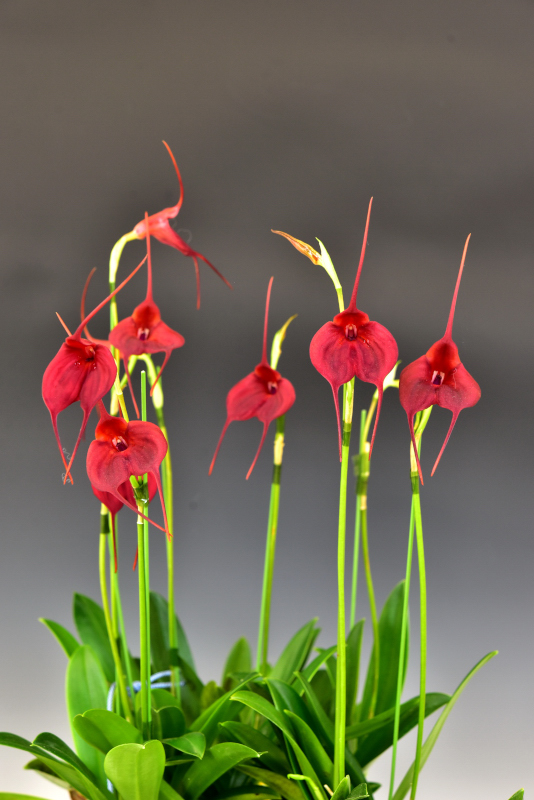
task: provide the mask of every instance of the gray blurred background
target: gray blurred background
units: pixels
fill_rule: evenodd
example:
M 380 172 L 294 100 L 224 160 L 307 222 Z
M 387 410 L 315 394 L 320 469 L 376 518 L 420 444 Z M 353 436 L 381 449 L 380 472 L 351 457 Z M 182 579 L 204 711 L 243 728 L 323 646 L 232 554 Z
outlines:
M 420 780 L 420 800 L 505 800 L 521 786 L 534 790 L 533 746 L 532 329 L 534 172 L 533 47 L 534 4 L 529 0 L 452 0 L 393 2 L 385 0 L 136 2 L 3 0 L 0 8 L 1 118 L 1 335 L 4 346 L 1 437 L 3 522 L 0 543 L 0 728 L 31 738 L 44 729 L 70 737 L 64 709 L 64 654 L 36 618 L 46 616 L 71 627 L 71 600 L 74 590 L 98 598 L 97 560 L 99 509 L 86 481 L 83 444 L 74 467 L 75 486 L 62 487 L 62 467 L 40 390 L 43 370 L 64 339 L 54 311 L 75 328 L 82 286 L 91 267 L 98 266 L 88 302 L 91 308 L 105 295 L 108 251 L 145 215 L 177 202 L 177 181 L 161 140 L 170 142 L 182 171 L 186 198 L 175 226 L 233 282 L 233 293 L 202 263 L 202 308 L 196 312 L 193 262 L 154 242 L 155 298 L 166 322 L 186 336 L 186 347 L 174 353 L 163 377 L 176 477 L 177 605 L 203 678 L 219 677 L 227 650 L 243 634 L 255 647 L 271 462 L 271 437 L 249 482 L 243 480 L 260 438 L 258 421 L 232 424 L 211 479 L 206 472 L 225 417 L 225 393 L 261 359 L 261 317 L 268 280 L 274 274 L 270 333 L 295 313 L 279 367 L 296 387 L 297 401 L 288 418 L 273 608 L 272 656 L 309 617 L 320 616 L 325 646 L 335 640 L 336 599 L 337 445 L 332 392 L 307 358 L 310 337 L 337 312 L 336 298 L 328 277 L 269 229 L 282 229 L 308 242 L 319 236 L 329 249 L 348 297 L 354 279 L 369 196 L 376 198 L 358 305 L 394 333 L 405 365 L 423 353 L 444 331 L 465 236 L 473 232 L 453 331 L 463 362 L 483 388 L 479 406 L 463 412 L 434 479 L 428 475 L 449 423 L 449 412 L 435 409 L 425 436 L 423 501 L 429 588 L 429 690 L 451 692 L 479 657 L 497 647 L 501 653 L 474 679 L 454 710 Z M 396 395 L 389 391 L 378 431 L 370 491 L 370 548 L 379 605 L 403 575 L 409 511 L 408 428 Z M 64 792 L 21 770 L 26 754 L 0 749 L 0 789 L 60 799 Z M 121 512 L 122 586 L 131 644 L 136 649 L 136 583 L 131 568 L 135 547 L 134 515 Z M 152 540 L 152 587 L 165 591 L 164 537 L 155 530 Z M 82 416 L 77 406 L 60 415 L 60 430 L 66 449 L 72 449 Z M 125 317 L 145 295 L 142 273 L 120 297 L 119 312 Z M 125 249 L 122 276 L 145 254 L 142 242 Z M 414 642 L 406 695 L 417 693 L 418 667 Z M 413 758 L 413 738 L 402 745 L 399 778 Z M 359 384 L 356 409 L 370 401 L 372 386 Z M 369 770 L 374 779 L 387 780 L 388 758 Z M 106 314 L 92 324 L 93 335 L 106 336 Z M 360 612 L 369 616 L 361 579 Z M 415 593 L 412 632 L 418 633 Z

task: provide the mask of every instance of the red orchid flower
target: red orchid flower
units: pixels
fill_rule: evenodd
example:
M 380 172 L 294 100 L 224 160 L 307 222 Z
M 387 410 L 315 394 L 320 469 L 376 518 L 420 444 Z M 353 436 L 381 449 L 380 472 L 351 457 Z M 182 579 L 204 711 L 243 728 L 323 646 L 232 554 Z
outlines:
M 170 357 L 172 350 L 184 346 L 185 340 L 183 336 L 169 327 L 162 321 L 159 309 L 153 300 L 152 289 L 152 271 L 149 233 L 146 237 L 148 266 L 147 291 L 145 300 L 135 308 L 131 316 L 118 323 L 110 333 L 109 340 L 113 346 L 119 350 L 123 359 L 131 394 L 138 418 L 139 413 L 132 386 L 128 369 L 128 358 L 133 355 L 150 354 L 161 352 L 165 353 L 163 364 L 151 388 L 151 395 Z
M 70 478 L 70 470 L 80 442 L 84 434 L 91 411 L 102 397 L 111 389 L 117 374 L 116 363 L 107 346 L 82 337 L 82 331 L 88 322 L 133 276 L 145 262 L 146 257 L 123 282 L 84 319 L 83 319 L 73 335 L 63 323 L 68 335 L 64 343 L 45 371 L 42 386 L 43 399 L 50 413 L 54 432 L 61 456 L 66 470 L 65 481 Z M 69 464 L 65 459 L 57 426 L 57 414 L 78 400 L 83 412 L 83 420 Z
M 166 532 L 170 540 L 171 536 L 168 526 L 159 468 L 167 452 L 168 447 L 166 439 L 158 426 L 153 423 L 135 420 L 127 423 L 123 418 L 111 416 L 106 410 L 103 403 L 99 400 L 98 407 L 100 418 L 95 430 L 95 439 L 89 446 L 87 457 L 87 473 L 94 490 L 108 493 L 155 526 Z M 159 494 L 163 512 L 165 527 L 163 528 L 139 512 L 135 503 L 121 491 L 121 487 L 132 476 L 137 478 L 147 473 L 153 476 Z
M 356 302 L 359 282 L 365 254 L 372 202 L 372 197 L 369 206 L 360 260 L 351 299 L 348 307 L 319 329 L 310 343 L 310 357 L 313 364 L 319 372 L 331 385 L 335 404 L 338 428 L 340 459 L 342 442 L 338 392 L 340 387 L 355 377 L 375 385 L 378 392 L 378 404 L 370 449 L 371 456 L 382 402 L 384 379 L 392 369 L 398 359 L 398 350 L 396 342 L 391 333 L 382 325 L 369 319 L 367 314 L 357 309 Z
M 267 337 L 269 304 L 273 278 L 271 278 L 268 287 L 265 312 L 262 361 L 256 367 L 254 371 L 237 383 L 228 393 L 226 402 L 227 412 L 227 418 L 217 445 L 209 470 L 210 476 L 213 470 L 220 446 L 231 422 L 247 420 L 256 417 L 262 422 L 264 427 L 259 446 L 251 466 L 246 476 L 247 481 L 252 472 L 264 443 L 269 425 L 272 421 L 286 413 L 294 403 L 296 398 L 294 388 L 288 379 L 283 378 L 277 370 L 271 368 L 267 359 Z
M 116 543 L 116 538 L 115 517 L 124 505 L 124 501 L 106 491 L 101 491 L 92 486 L 92 490 L 94 494 L 101 503 L 106 506 L 111 516 L 112 533 L 114 557 L 114 571 L 117 572 L 118 565 Z M 119 495 L 127 499 L 130 505 L 135 505 L 136 502 L 132 486 L 129 480 L 123 483 L 118 489 Z M 157 485 L 151 472 L 148 477 L 148 492 L 149 504 L 157 492 Z
M 436 404 L 453 412 L 452 420 L 443 444 L 432 470 L 433 475 L 444 451 L 461 410 L 475 405 L 481 397 L 481 391 L 479 385 L 461 363 L 456 345 L 452 339 L 452 329 L 456 304 L 470 236 L 466 240 L 445 334 L 441 339 L 434 343 L 427 353 L 405 367 L 401 373 L 399 381 L 399 400 L 407 413 L 409 426 L 421 484 L 423 480 L 414 433 L 414 414 Z
M 198 263 L 198 259 L 204 261 L 225 283 L 229 288 L 233 288 L 223 275 L 216 269 L 214 265 L 201 254 L 190 247 L 176 232 L 170 225 L 169 220 L 175 218 L 178 214 L 183 201 L 183 182 L 176 161 L 168 144 L 163 141 L 175 168 L 180 188 L 180 196 L 176 205 L 165 209 L 143 220 L 135 226 L 134 232 L 139 239 L 143 239 L 146 235 L 147 231 L 159 241 L 176 249 L 186 256 L 192 258 L 195 266 L 197 289 L 197 308 L 200 308 L 200 279 Z

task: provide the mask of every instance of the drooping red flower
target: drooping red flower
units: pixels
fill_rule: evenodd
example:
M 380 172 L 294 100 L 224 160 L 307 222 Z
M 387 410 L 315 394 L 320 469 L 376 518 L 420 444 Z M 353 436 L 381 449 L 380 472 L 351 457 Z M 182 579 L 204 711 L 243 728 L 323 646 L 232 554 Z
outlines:
M 145 300 L 135 308 L 131 316 L 119 322 L 110 333 L 109 340 L 113 346 L 119 350 L 123 359 L 132 397 L 138 417 L 139 414 L 128 370 L 128 358 L 134 355 L 151 354 L 161 352 L 165 353 L 163 364 L 151 388 L 152 393 L 170 357 L 172 350 L 184 346 L 185 340 L 183 336 L 169 327 L 162 321 L 159 309 L 153 300 L 152 287 L 152 271 L 150 245 L 150 234 L 146 236 L 148 267 L 147 291 Z
M 365 254 L 372 202 L 372 197 L 369 206 L 360 260 L 350 303 L 346 309 L 335 316 L 333 322 L 329 322 L 322 326 L 312 339 L 310 346 L 310 358 L 317 371 L 331 384 L 334 398 L 338 427 L 340 458 L 342 441 L 338 394 L 340 387 L 355 377 L 375 385 L 378 392 L 378 403 L 370 450 L 372 452 L 383 396 L 383 381 L 398 359 L 398 350 L 396 341 L 390 332 L 378 322 L 370 321 L 368 315 L 357 308 L 356 303 L 359 282 Z
M 69 333 L 65 341 L 46 369 L 43 377 L 42 392 L 43 399 L 50 413 L 54 432 L 62 459 L 66 469 L 65 482 L 69 477 L 72 464 L 92 410 L 100 399 L 111 389 L 117 374 L 116 364 L 107 346 L 82 337 L 82 330 L 88 322 L 133 276 L 145 262 L 146 257 L 127 278 L 81 322 L 73 335 Z M 57 426 L 57 414 L 78 400 L 83 412 L 83 420 L 69 464 L 65 459 Z
M 159 468 L 167 452 L 168 447 L 166 439 L 158 426 L 153 423 L 135 420 L 127 423 L 123 418 L 111 416 L 100 400 L 98 407 L 100 418 L 95 430 L 95 439 L 89 446 L 87 457 L 87 473 L 94 490 L 108 493 L 160 529 L 165 531 L 170 539 Z M 135 503 L 121 491 L 121 487 L 132 476 L 138 478 L 147 473 L 152 475 L 158 490 L 163 512 L 165 527 L 163 528 L 139 512 Z
M 434 343 L 427 353 L 405 367 L 401 373 L 399 383 L 399 399 L 407 414 L 409 426 L 420 478 L 423 484 L 423 480 L 414 433 L 414 417 L 416 413 L 434 405 L 438 405 L 451 411 L 453 415 L 450 426 L 431 473 L 433 475 L 444 451 L 461 410 L 475 405 L 481 397 L 481 391 L 479 385 L 464 367 L 459 357 L 458 349 L 452 338 L 452 329 L 456 304 L 470 236 L 466 240 L 445 334 L 441 339 Z
M 97 499 L 110 511 L 111 519 L 114 557 L 114 571 L 117 572 L 118 565 L 117 560 L 116 535 L 115 519 L 117 514 L 124 505 L 124 501 L 106 491 L 101 491 L 97 489 L 92 484 L 92 490 Z M 135 505 L 135 497 L 131 483 L 128 479 L 118 489 L 119 495 L 127 500 L 130 506 Z M 148 498 L 150 503 L 157 492 L 157 484 L 151 472 L 148 476 Z
M 192 258 L 195 266 L 197 289 L 197 308 L 200 308 L 200 280 L 198 264 L 198 259 L 204 261 L 225 283 L 229 288 L 233 288 L 227 280 L 214 265 L 200 253 L 192 249 L 178 234 L 171 226 L 169 220 L 175 218 L 178 214 L 183 201 L 183 182 L 176 161 L 168 144 L 163 141 L 175 168 L 180 188 L 180 196 L 176 205 L 165 209 L 143 220 L 134 227 L 134 232 L 139 239 L 143 239 L 146 235 L 147 231 L 161 242 L 178 250 L 184 255 Z
M 271 278 L 268 286 L 265 311 L 263 345 L 262 359 L 253 372 L 248 375 L 236 384 L 226 396 L 227 418 L 217 445 L 209 470 L 211 475 L 223 439 L 231 421 L 243 421 L 256 417 L 264 424 L 263 432 L 258 449 L 246 477 L 248 479 L 255 465 L 265 440 L 270 423 L 287 412 L 296 400 L 295 391 L 290 381 L 282 377 L 278 371 L 271 368 L 267 359 L 267 337 L 269 304 L 273 278 Z

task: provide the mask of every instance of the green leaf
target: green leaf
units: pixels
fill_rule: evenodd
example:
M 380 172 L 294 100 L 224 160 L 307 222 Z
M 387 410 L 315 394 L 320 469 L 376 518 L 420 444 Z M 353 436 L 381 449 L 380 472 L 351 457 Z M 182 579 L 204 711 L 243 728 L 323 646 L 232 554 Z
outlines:
M 321 650 L 316 658 L 312 660 L 308 666 L 302 671 L 302 675 L 310 682 L 323 665 L 337 650 L 337 644 L 325 650 Z M 296 677 L 294 675 L 291 686 L 292 684 L 294 686 L 297 681 Z M 301 696 L 303 692 L 302 688 L 299 692 Z
M 239 713 L 239 706 L 233 702 L 234 698 L 234 691 L 231 690 L 218 699 L 209 707 L 189 726 L 191 730 L 199 730 L 203 732 L 206 737 L 208 745 L 211 745 L 217 733 L 219 723 L 231 719 Z M 236 691 L 245 686 L 253 679 L 257 676 L 257 673 L 251 673 L 236 687 Z
M 283 776 L 267 770 L 247 765 L 239 765 L 238 770 L 248 776 L 253 778 L 259 782 L 263 783 L 279 792 L 286 800 L 303 800 L 303 794 L 299 787 Z
M 91 646 L 100 663 L 109 684 L 115 680 L 115 672 L 113 658 L 108 636 L 104 613 L 101 607 L 89 597 L 75 593 L 73 610 L 75 625 L 83 644 Z
M 103 764 L 103 755 L 83 740 L 74 727 L 74 717 L 91 709 L 105 709 L 108 687 L 106 679 L 99 662 L 90 646 L 84 644 L 75 651 L 68 664 L 66 676 L 66 690 L 67 710 L 72 731 L 76 751 L 82 760 L 96 776 L 100 784 L 105 785 L 105 778 Z
M 351 791 L 351 783 L 350 778 L 347 774 L 340 782 L 330 800 L 346 800 Z
M 303 700 L 293 687 L 281 681 L 275 680 L 268 678 L 266 682 L 275 705 L 278 710 L 283 712 L 287 709 L 293 712 L 304 720 L 309 726 L 313 727 L 313 720 Z
M 473 676 L 492 658 L 496 655 L 498 651 L 493 651 L 488 654 L 479 661 L 467 675 L 459 685 L 442 712 L 423 745 L 421 753 L 421 764 L 420 768 L 422 769 L 432 750 L 449 714 L 465 688 Z M 401 782 L 394 795 L 393 800 L 402 800 L 409 790 L 412 783 L 414 771 L 414 765 L 413 763 Z
M 347 799 L 348 800 L 358 800 L 361 798 L 369 798 L 370 796 L 368 790 L 368 786 L 366 783 L 362 783 L 354 788 Z
M 180 708 L 173 706 L 167 706 L 152 711 L 153 731 L 153 737 L 163 739 L 174 738 L 182 735 L 185 731 L 185 722 L 183 713 Z
M 13 793 L 9 792 L 0 792 L 0 800 L 45 800 L 42 798 L 38 798 L 32 795 L 20 794 Z
M 346 697 L 347 723 L 349 723 L 355 706 L 357 696 L 361 648 L 365 620 L 360 620 L 354 625 L 347 638 L 346 649 Z
M 194 731 L 175 738 L 170 738 L 164 739 L 164 743 L 169 745 L 175 749 L 187 754 L 191 755 L 199 759 L 202 759 L 204 755 L 206 746 L 206 740 L 204 734 Z
M 346 730 L 353 736 L 362 737 L 367 731 L 368 735 L 362 740 L 358 742 L 358 748 L 356 754 L 360 764 L 364 767 L 386 750 L 393 744 L 394 708 L 367 721 L 351 726 Z M 419 702 L 419 695 L 401 705 L 401 710 L 399 728 L 399 740 L 418 724 Z M 425 718 L 450 701 L 450 696 L 439 693 L 427 693 L 425 705 Z
M 210 786 L 225 773 L 244 760 L 259 757 L 259 753 L 244 745 L 230 742 L 226 742 L 214 745 L 206 752 L 203 759 L 194 763 L 187 772 L 183 782 L 187 797 L 195 800 Z
M 40 753 L 38 757 L 43 764 L 55 773 L 71 787 L 90 800 L 108 800 L 111 796 L 107 791 L 103 791 L 72 766 L 48 757 Z
M 110 750 L 106 756 L 104 764 L 107 777 L 109 778 L 123 800 L 157 800 L 159 794 L 165 766 L 165 753 L 163 745 L 158 740 L 152 740 L 143 744 L 132 743 L 120 745 Z
M 169 784 L 164 780 L 162 780 L 160 787 L 158 800 L 183 800 L 182 796 Z
M 38 772 L 43 777 L 52 783 L 59 786 L 64 789 L 69 790 L 69 783 L 60 778 L 48 767 L 38 759 L 33 759 L 24 766 L 24 769 Z
M 150 592 L 150 633 L 152 658 L 155 671 L 162 671 L 168 669 L 171 664 L 171 657 L 169 644 L 168 601 L 157 592 Z M 196 674 L 196 669 L 187 638 L 178 617 L 175 617 L 177 647 L 179 655 Z
M 274 771 L 285 774 L 291 770 L 285 754 L 274 742 L 262 733 L 249 725 L 235 721 L 221 722 L 221 726 L 242 743 L 261 753 L 261 761 L 268 767 Z
M 287 710 L 284 713 L 288 716 L 291 721 L 296 732 L 298 741 L 322 784 L 332 785 L 333 763 L 321 744 L 315 733 L 305 721 L 299 716 L 291 711 Z
M 523 800 L 524 796 L 524 789 L 521 789 L 515 793 L 514 794 L 510 799 L 511 800 Z
M 248 673 L 252 671 L 252 661 L 250 647 L 246 638 L 242 637 L 234 644 L 228 655 L 223 671 L 221 684 L 226 692 L 232 688 L 233 677 L 234 673 Z
M 102 709 L 92 709 L 74 717 L 73 726 L 76 731 L 85 741 L 105 754 L 111 749 L 121 744 L 132 743 L 142 743 L 141 732 L 123 718 L 112 712 Z
M 274 705 L 257 693 L 248 691 L 237 691 L 232 695 L 232 699 L 242 703 L 263 716 L 276 726 L 286 735 L 291 738 L 293 735 L 292 731 L 284 715 Z
M 298 678 L 303 687 L 309 703 L 309 707 L 312 714 L 318 727 L 321 731 L 324 738 L 329 746 L 329 754 L 332 758 L 334 751 L 334 726 L 332 722 L 326 714 L 309 682 L 299 673 Z M 365 782 L 365 776 L 359 762 L 352 752 L 346 746 L 345 754 L 346 769 L 353 783 L 358 784 Z
M 74 636 L 65 628 L 60 624 L 51 620 L 43 618 L 39 618 L 39 621 L 47 627 L 57 640 L 68 657 L 70 658 L 75 651 L 80 645 Z
M 46 753 L 62 760 L 77 770 L 91 781 L 95 783 L 95 777 L 91 771 L 69 746 L 58 737 L 51 733 L 45 732 L 38 735 L 32 742 L 32 751 L 36 753 L 36 748 L 46 751 Z
M 300 629 L 292 638 L 286 646 L 272 670 L 269 677 L 283 681 L 288 683 L 292 680 L 294 672 L 302 669 L 308 657 L 310 651 L 319 633 L 319 629 L 315 628 L 317 618 L 314 618 Z
M 217 794 L 217 800 L 281 800 L 281 795 L 276 790 L 270 789 L 266 786 L 259 786 L 254 784 L 241 785 L 237 788 L 222 792 Z
M 398 665 L 399 661 L 401 625 L 405 582 L 401 581 L 394 588 L 385 603 L 379 621 L 379 648 L 380 652 L 378 692 L 374 714 L 378 714 L 394 706 L 396 698 Z M 374 676 L 374 662 L 372 650 L 367 675 L 360 712 L 360 720 L 368 719 L 372 697 Z M 408 652 L 409 634 L 407 629 L 402 681 L 404 685 L 408 659 Z

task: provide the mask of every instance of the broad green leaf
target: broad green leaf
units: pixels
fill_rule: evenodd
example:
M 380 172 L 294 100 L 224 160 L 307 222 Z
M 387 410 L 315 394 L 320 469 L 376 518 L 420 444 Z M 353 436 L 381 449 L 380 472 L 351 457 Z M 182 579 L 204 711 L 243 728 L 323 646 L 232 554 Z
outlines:
M 238 770 L 248 776 L 276 790 L 287 800 L 303 800 L 303 794 L 299 787 L 283 776 L 267 770 L 247 765 L 239 765 Z
M 199 759 L 203 758 L 205 752 L 206 744 L 205 736 L 200 732 L 194 732 L 194 731 L 175 738 L 168 738 L 164 739 L 164 743 L 169 745 L 175 749 L 187 754 L 191 755 Z
M 449 714 L 465 688 L 473 676 L 492 658 L 496 655 L 498 651 L 493 651 L 485 656 L 476 664 L 459 685 L 439 717 L 423 745 L 421 753 L 421 769 L 422 769 L 432 750 L 443 727 Z M 393 800 L 402 800 L 409 790 L 412 783 L 414 771 L 414 765 L 413 763 L 401 782 L 394 795 Z
M 389 710 L 367 721 L 350 727 L 351 734 L 355 728 L 358 733 L 351 735 L 359 737 L 363 736 L 365 725 L 369 734 L 359 742 L 356 754 L 360 764 L 364 767 L 386 750 L 393 745 L 394 709 Z M 419 702 L 419 695 L 401 705 L 401 710 L 399 728 L 399 740 L 418 724 Z M 427 693 L 425 705 L 425 718 L 450 701 L 450 696 L 438 693 Z
M 203 792 L 225 773 L 244 760 L 260 757 L 258 752 L 241 744 L 229 742 L 214 745 L 206 752 L 203 759 L 194 763 L 187 772 L 183 780 L 186 796 L 192 800 L 196 800 Z
M 76 731 L 85 741 L 105 754 L 111 749 L 121 744 L 142 742 L 141 734 L 137 728 L 115 713 L 102 709 L 92 709 L 74 717 L 73 726 Z
M 108 687 L 106 679 L 99 662 L 90 646 L 84 644 L 75 651 L 68 664 L 66 675 L 66 696 L 68 717 L 70 722 L 76 751 L 82 760 L 96 776 L 100 785 L 105 785 L 105 778 L 103 764 L 103 756 L 83 739 L 78 734 L 73 724 L 74 717 L 91 709 L 105 709 Z
M 207 745 L 211 745 L 217 733 L 219 723 L 230 720 L 240 712 L 239 706 L 233 702 L 235 690 L 231 690 L 218 699 L 209 707 L 189 726 L 191 730 L 199 730 L 203 732 L 206 737 Z M 257 676 L 257 673 L 251 673 L 235 688 L 237 692 Z
M 286 646 L 272 670 L 269 677 L 283 681 L 288 683 L 292 680 L 294 672 L 302 669 L 306 661 L 320 630 L 315 627 L 318 618 L 314 618 L 300 629 L 292 638 Z
M 287 709 L 284 713 L 288 716 L 291 721 L 296 732 L 297 739 L 307 757 L 319 778 L 322 786 L 325 784 L 332 785 L 333 763 L 321 744 L 317 736 L 308 724 L 298 715 Z
M 337 644 L 325 650 L 321 650 L 316 658 L 312 660 L 308 666 L 302 671 L 303 676 L 310 682 L 323 665 L 337 650 Z M 297 680 L 294 675 L 291 685 L 295 686 Z M 301 696 L 303 692 L 302 688 L 299 692 Z
M 354 625 L 347 638 L 346 649 L 346 699 L 347 723 L 350 723 L 357 696 L 361 648 L 365 620 L 360 620 Z
M 242 637 L 234 644 L 228 655 L 223 671 L 221 684 L 226 692 L 232 688 L 233 677 L 234 673 L 248 673 L 252 671 L 252 661 L 250 647 L 246 638 Z
M 243 744 L 261 753 L 261 761 L 268 767 L 274 771 L 285 774 L 291 770 L 285 754 L 281 748 L 270 739 L 262 733 L 249 725 L 235 721 L 228 721 L 221 723 L 223 728 L 229 732 L 231 736 L 237 739 Z
M 154 709 L 160 709 L 165 707 L 174 706 L 181 709 L 180 700 L 168 690 L 159 688 L 151 689 L 151 704 Z M 139 698 L 139 693 L 135 696 Z
M 69 658 L 80 645 L 74 636 L 65 628 L 60 624 L 51 620 L 43 618 L 39 618 L 39 621 L 47 627 L 59 643 L 66 654 Z
M 374 714 L 378 714 L 394 706 L 396 697 L 398 665 L 399 661 L 401 624 L 405 582 L 401 581 L 392 591 L 385 603 L 379 621 L 379 671 L 378 692 Z M 359 717 L 362 721 L 368 718 L 372 699 L 374 675 L 374 660 L 372 651 L 370 657 L 369 666 L 366 679 Z M 409 634 L 407 629 L 404 663 L 403 668 L 403 685 L 408 662 L 408 652 Z
M 150 592 L 151 649 L 154 668 L 157 672 L 169 669 L 172 661 L 169 646 L 168 601 L 157 592 Z M 188 641 L 182 626 L 177 616 L 175 617 L 177 648 L 180 656 L 196 674 L 196 669 Z
M 213 679 L 204 685 L 200 696 L 201 708 L 204 710 L 213 705 L 217 700 L 223 696 L 224 692 Z
M 511 800 L 523 800 L 524 796 L 524 789 L 521 789 L 515 793 L 514 794 L 510 799 Z
M 152 711 L 153 730 L 152 735 L 156 738 L 166 739 L 181 736 L 185 731 L 185 722 L 183 713 L 180 708 L 173 706 L 166 706 Z
M 74 597 L 73 614 L 76 627 L 83 644 L 91 646 L 100 663 L 109 684 L 115 680 L 115 671 L 113 658 L 108 636 L 104 613 L 100 605 L 88 597 L 75 592 Z
M 108 752 L 104 762 L 106 774 L 111 781 L 123 800 L 158 800 L 165 766 L 165 753 L 163 745 L 158 740 L 150 740 L 143 745 L 134 743 L 119 745 Z
M 281 796 L 280 793 L 273 789 L 269 790 L 268 786 L 258 786 L 255 784 L 246 784 L 232 790 L 222 792 L 217 796 L 217 800 L 280 800 Z

